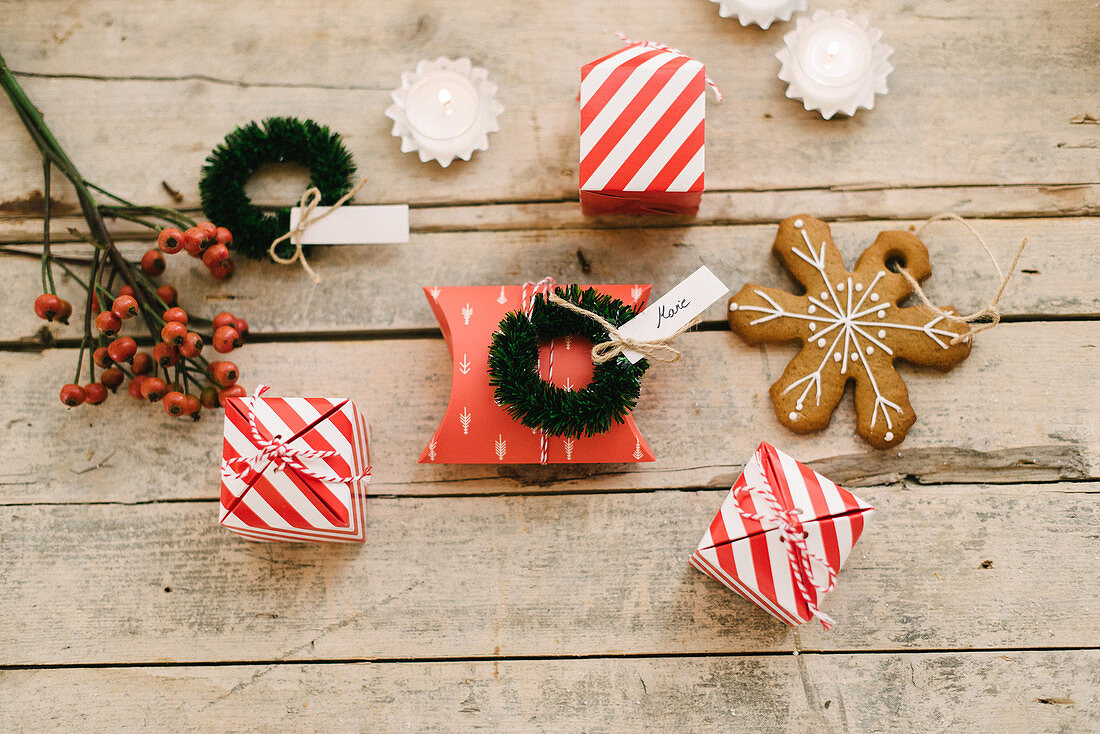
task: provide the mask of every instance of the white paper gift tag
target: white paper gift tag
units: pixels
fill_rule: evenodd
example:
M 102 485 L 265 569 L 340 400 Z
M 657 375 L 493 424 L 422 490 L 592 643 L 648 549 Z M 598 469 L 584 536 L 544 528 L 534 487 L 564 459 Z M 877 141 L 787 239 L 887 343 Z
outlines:
M 622 336 L 641 341 L 654 341 L 670 336 L 701 313 L 713 303 L 730 291 L 706 266 L 702 266 L 635 317 L 617 329 Z M 634 364 L 645 356 L 640 353 L 625 348 L 622 353 Z
M 344 205 L 324 218 L 309 224 L 302 236 L 302 245 L 367 244 L 405 243 L 409 241 L 409 224 L 408 205 Z M 294 229 L 300 220 L 301 207 L 292 207 L 290 217 L 290 230 Z M 330 207 L 318 206 L 314 210 L 311 220 L 328 211 Z

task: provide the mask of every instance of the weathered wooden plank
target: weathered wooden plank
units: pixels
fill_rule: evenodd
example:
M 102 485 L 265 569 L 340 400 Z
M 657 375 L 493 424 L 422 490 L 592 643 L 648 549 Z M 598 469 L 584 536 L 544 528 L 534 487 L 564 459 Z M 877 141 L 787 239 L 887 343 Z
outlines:
M 0 507 L 0 584 L 19 593 L 0 596 L 0 664 L 408 659 L 421 658 L 839 650 L 922 650 L 1005 647 L 1075 647 L 1100 645 L 1100 629 L 1093 622 L 1100 595 L 1096 577 L 1098 483 L 1040 485 L 873 488 L 860 493 L 878 508 L 823 608 L 839 622 L 830 634 L 809 624 L 794 631 L 687 565 L 687 559 L 722 501 L 723 491 L 500 497 L 376 498 L 368 503 L 367 543 L 360 547 L 249 543 L 218 527 L 215 502 Z
M 950 374 L 902 367 L 918 418 L 905 443 L 890 452 L 875 452 L 855 436 L 851 400 L 842 402 L 831 427 L 822 433 L 797 436 L 776 422 L 766 389 L 790 359 L 790 348 L 748 348 L 729 332 L 701 332 L 684 337 L 685 357 L 673 366 L 655 366 L 646 377 L 635 419 L 659 459 L 654 464 L 553 466 L 445 466 L 414 463 L 437 426 L 448 400 L 450 363 L 443 340 L 381 340 L 249 345 L 235 356 L 249 389 L 260 382 L 274 386 L 274 394 L 351 396 L 374 424 L 374 492 L 390 493 L 527 491 L 529 487 L 594 490 L 705 486 L 729 487 L 760 439 L 770 440 L 806 462 L 818 462 L 836 481 L 869 485 L 911 476 L 920 481 L 1041 481 L 1098 477 L 1098 327 L 1096 323 L 1005 324 L 983 336 L 970 358 Z M 142 501 L 152 499 L 217 497 L 221 420 L 219 412 L 198 423 L 171 420 L 156 406 L 138 406 L 122 392 L 103 405 L 69 410 L 59 404 L 56 392 L 75 366 L 75 351 L 57 350 L 0 353 L 0 444 L 13 448 L 0 472 L 0 502 Z
M 412 233 L 549 229 L 660 228 L 758 223 L 772 224 L 796 211 L 808 211 L 825 220 L 923 219 L 948 210 L 969 218 L 1088 216 L 1100 215 L 1100 184 L 1070 184 L 1066 185 L 997 185 L 913 188 L 855 188 L 717 192 L 704 192 L 698 216 L 691 218 L 647 216 L 621 217 L 583 217 L 576 201 L 423 206 L 413 204 L 410 210 L 410 229 Z M 42 240 L 42 204 L 27 202 L 12 213 L 0 209 L 0 244 L 36 243 Z M 270 176 L 258 174 L 256 189 L 272 201 L 294 201 L 301 193 L 295 189 L 297 179 L 287 180 L 272 172 Z M 54 242 L 78 241 L 69 229 L 86 230 L 83 220 L 74 215 L 58 216 L 54 209 L 50 236 Z M 133 222 L 108 220 L 116 239 L 152 239 L 150 230 Z M 199 209 L 178 204 L 196 219 L 203 217 Z
M 46 727 L 76 732 L 181 730 L 230 732 L 399 731 L 472 731 L 635 732 L 639 731 L 762 732 L 998 731 L 1002 732 L 1085 731 L 1094 727 L 1100 715 L 1100 656 L 1094 651 L 958 653 L 707 658 L 566 660 L 389 664 L 295 665 L 0 671 L 8 702 L 0 717 L 5 732 L 36 732 Z
M 557 4 L 510 6 L 425 0 L 412 12 L 402 4 L 329 3 L 323 12 L 299 0 L 274 6 L 207 1 L 136 15 L 123 0 L 103 0 L 41 12 L 38 5 L 6 0 L 3 44 L 8 62 L 23 71 L 88 78 L 24 78 L 27 88 L 86 175 L 130 198 L 150 203 L 167 200 L 159 181 L 167 178 L 193 202 L 202 157 L 238 122 L 276 113 L 318 117 L 340 131 L 371 181 L 365 197 L 393 201 L 443 202 L 557 200 L 575 195 L 578 150 L 576 94 L 580 65 L 618 46 L 610 30 L 624 26 L 634 37 L 661 39 L 701 58 L 729 96 L 708 110 L 708 183 L 712 190 L 781 189 L 843 185 L 921 186 L 1002 183 L 1095 183 L 1100 154 L 1094 128 L 1071 120 L 1096 105 L 1094 43 L 1100 20 L 1074 3 L 982 0 L 961 9 L 947 0 L 925 0 L 915 5 L 889 0 L 864 0 L 850 9 L 870 16 L 896 50 L 889 95 L 851 119 L 826 121 L 785 97 L 774 54 L 788 23 L 763 32 L 718 17 L 715 7 L 704 3 L 652 2 L 642 14 L 627 0 L 564 6 Z M 402 70 L 438 54 L 467 55 L 491 70 L 506 111 L 490 151 L 444 171 L 401 154 L 383 113 Z M 16 134 L 0 138 L 0 200 L 18 203 L 39 187 L 40 164 L 27 138 Z M 13 111 L 0 107 L 0 129 L 19 130 Z M 180 28 L 188 29 L 186 51 L 178 50 Z M 485 34 L 488 27 L 509 27 L 507 34 Z M 983 69 L 982 84 L 972 84 L 973 69 Z
M 315 286 L 297 266 L 241 262 L 236 277 L 225 284 L 214 281 L 204 267 L 183 255 L 169 259 L 167 282 L 175 283 L 184 295 L 184 305 L 207 317 L 226 307 L 248 318 L 255 334 L 333 334 L 438 328 L 419 286 L 512 283 L 553 275 L 561 282 L 652 282 L 661 294 L 705 262 L 735 293 L 746 281 L 788 287 L 790 281 L 771 254 L 775 225 L 672 229 L 415 234 L 408 245 L 321 248 L 310 259 L 325 279 Z M 1006 268 L 1022 237 L 1031 240 L 1001 307 L 1006 315 L 1020 317 L 1100 315 L 1100 296 L 1087 273 L 1100 273 L 1100 252 L 1089 244 L 1100 239 L 1100 218 L 1059 219 L 983 220 L 974 222 Z M 980 308 L 994 293 L 998 280 L 990 262 L 958 224 L 938 223 L 929 227 L 924 237 L 933 257 L 933 276 L 926 281 L 928 297 L 970 313 Z M 33 300 L 41 290 L 38 260 L 10 256 L 0 259 L 10 294 L 0 304 L 0 342 L 40 339 L 39 331 L 45 324 L 32 313 Z M 910 227 L 914 222 L 835 222 L 833 232 L 850 266 L 880 230 Z M 80 325 L 47 327 L 55 338 L 80 338 Z M 75 301 L 83 292 L 68 276 L 59 279 L 63 294 Z M 708 309 L 704 317 L 712 321 L 725 320 L 725 299 Z M 136 259 L 150 244 L 125 242 L 124 249 Z

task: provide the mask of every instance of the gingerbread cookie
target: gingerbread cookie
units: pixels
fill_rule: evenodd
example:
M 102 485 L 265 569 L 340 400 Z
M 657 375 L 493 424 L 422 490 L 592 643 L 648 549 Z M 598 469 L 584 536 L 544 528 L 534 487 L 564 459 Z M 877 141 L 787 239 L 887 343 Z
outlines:
M 773 250 L 792 277 L 805 288 L 805 296 L 748 284 L 729 301 L 729 321 L 733 330 L 750 344 L 801 340 L 803 347 L 769 391 L 779 420 L 795 432 L 809 432 L 826 427 L 849 382 L 854 380 L 858 434 L 878 449 L 899 445 L 916 418 L 906 388 L 893 363 L 899 359 L 947 371 L 967 357 L 971 348 L 969 336 L 952 345 L 953 338 L 968 331 L 967 325 L 951 323 L 922 305 L 901 308 L 897 304 L 913 291 L 905 279 L 890 268 L 896 263 L 920 281 L 932 274 L 927 249 L 917 237 L 905 231 L 883 231 L 860 257 L 854 270 L 848 273 L 826 223 L 804 214 L 781 221 Z

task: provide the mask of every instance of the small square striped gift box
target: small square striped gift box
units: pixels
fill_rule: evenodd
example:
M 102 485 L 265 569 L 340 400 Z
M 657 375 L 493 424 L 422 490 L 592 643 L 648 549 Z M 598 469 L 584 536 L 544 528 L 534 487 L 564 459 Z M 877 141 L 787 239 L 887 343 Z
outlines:
M 370 477 L 369 426 L 350 399 L 260 397 L 266 388 L 261 387 L 252 397 L 229 399 L 225 408 L 220 515 L 219 524 L 250 540 L 297 542 L 363 542 L 365 538 L 365 506 L 367 485 Z
M 692 565 L 791 626 L 818 619 L 827 630 L 833 621 L 818 608 L 822 598 L 835 584 L 836 576 L 862 532 L 867 518 L 875 508 L 767 443 L 761 444 L 731 489 L 691 558 Z
M 704 123 L 706 78 L 703 64 L 667 47 L 646 43 L 634 43 L 581 68 L 580 198 L 584 214 L 624 214 L 645 213 L 696 214 L 704 186 Z

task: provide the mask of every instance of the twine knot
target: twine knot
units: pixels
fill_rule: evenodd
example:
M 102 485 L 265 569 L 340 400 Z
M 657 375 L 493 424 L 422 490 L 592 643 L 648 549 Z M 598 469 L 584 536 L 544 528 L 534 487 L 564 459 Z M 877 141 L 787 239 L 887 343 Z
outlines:
M 787 552 L 789 564 L 800 596 L 811 614 L 811 619 L 818 619 L 825 631 L 831 629 L 835 623 L 833 619 L 819 609 L 816 602 L 835 587 L 836 572 L 827 561 L 810 550 L 806 541 L 807 533 L 804 529 L 797 508 L 784 508 L 776 497 L 765 477 L 761 476 L 764 487 L 745 486 L 735 490 L 735 497 L 738 501 L 741 517 L 758 522 L 764 530 L 780 529 L 779 539 L 783 542 Z M 740 501 L 744 496 L 753 499 L 756 506 L 764 505 L 767 511 L 758 513 L 744 509 Z M 814 565 L 816 561 L 817 567 L 825 569 L 825 579 L 820 579 Z
M 598 314 L 589 311 L 559 296 L 552 291 L 547 293 L 547 299 L 551 302 L 574 312 L 591 318 L 607 331 L 609 340 L 592 347 L 592 359 L 595 364 L 602 364 L 614 359 L 627 350 L 641 353 L 648 359 L 668 363 L 677 362 L 683 353 L 671 345 L 671 341 L 699 323 L 698 318 L 692 320 L 673 333 L 663 338 L 650 340 L 636 339 L 621 334 L 617 327 Z
M 313 216 L 314 209 L 320 205 L 322 196 L 317 187 L 310 187 L 302 194 L 298 205 L 301 211 L 297 224 L 286 233 L 274 240 L 269 248 L 268 254 L 274 262 L 286 265 L 299 261 L 314 283 L 319 283 L 321 279 L 309 265 L 303 251 L 302 237 L 309 226 L 324 218 L 346 203 L 358 193 L 368 181 L 367 177 L 363 177 L 356 186 L 340 198 L 323 213 Z M 288 239 L 294 246 L 295 250 L 289 258 L 280 257 L 276 252 L 277 246 Z
M 984 240 L 970 224 L 957 214 L 949 212 L 936 215 L 923 223 L 916 233 L 919 237 L 933 222 L 949 220 L 963 225 L 982 248 L 991 261 L 999 279 L 1000 285 L 993 298 L 979 310 L 965 316 L 950 312 L 931 303 L 916 279 L 904 268 L 899 267 L 898 272 L 907 282 L 924 305 L 946 321 L 964 326 L 966 330 L 951 339 L 950 344 L 955 345 L 962 341 L 969 340 L 976 334 L 995 327 L 1000 323 L 1001 317 L 998 305 L 1017 266 L 1023 251 L 1027 244 L 1027 237 L 1023 238 L 1017 250 L 1007 273 L 1002 270 L 996 258 Z M 976 326 L 973 323 L 988 318 L 989 320 Z
M 249 424 L 252 442 L 259 450 L 254 455 L 223 459 L 221 470 L 222 477 L 244 481 L 250 472 L 258 474 L 270 463 L 274 463 L 277 469 L 293 468 L 297 473 L 323 482 L 348 484 L 369 479 L 371 475 L 370 467 L 356 474 L 344 475 L 312 469 L 303 462 L 307 459 L 325 459 L 339 456 L 341 452 L 334 450 L 320 450 L 292 447 L 278 435 L 269 439 L 264 437 L 260 432 L 254 405 L 256 400 L 269 389 L 267 385 L 259 385 L 253 394 L 247 417 Z

